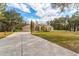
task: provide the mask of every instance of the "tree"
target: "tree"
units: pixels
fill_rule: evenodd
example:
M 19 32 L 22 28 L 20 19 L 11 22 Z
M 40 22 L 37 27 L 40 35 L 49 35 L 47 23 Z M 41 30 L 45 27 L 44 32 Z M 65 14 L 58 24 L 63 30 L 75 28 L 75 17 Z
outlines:
M 0 31 L 4 31 L 5 29 L 6 24 L 5 23 L 4 21 L 6 18 L 3 13 L 4 13 L 7 7 L 6 3 L 0 3 Z
M 72 4 L 70 3 L 51 3 L 51 7 L 55 9 L 60 8 L 60 12 L 63 12 L 65 7 L 70 8 L 68 7 Z
M 7 24 L 5 31 L 13 31 L 11 32 L 15 31 L 17 26 L 22 23 L 23 19 L 22 21 L 22 18 L 19 13 L 18 13 L 13 9 L 9 11 L 6 11 L 3 13 L 6 18 L 6 19 L 3 20 L 4 23 L 5 21 L 6 26 Z
M 78 31 L 79 23 L 79 16 L 77 15 L 78 16 L 73 15 L 72 18 L 71 22 L 72 22 L 73 27 L 74 31 Z
M 50 21 L 50 25 L 53 26 L 54 29 L 57 30 L 65 30 L 66 21 L 64 17 L 60 17 L 62 18 L 56 18 L 52 21 Z
M 75 8 L 77 11 L 78 12 L 74 13 L 72 17 L 70 18 L 67 14 L 64 21 L 66 22 L 64 23 L 63 23 L 65 30 L 74 31 L 78 31 L 79 29 L 79 3 L 76 4 L 76 3 L 71 4 L 73 3 L 53 3 L 52 2 L 51 7 L 55 9 L 59 8 L 60 9 L 60 13 L 64 12 L 65 11 L 65 7 L 70 9 L 70 8 L 72 5 L 74 9 Z M 55 19 L 57 20 L 52 21 L 51 24 L 54 28 L 58 29 L 62 27 L 62 25 L 61 27 L 62 23 L 61 19 L 59 20 Z
M 12 31 L 12 32 L 17 30 L 15 29 L 21 29 L 23 25 L 24 27 L 25 24 L 22 18 L 19 13 L 18 14 L 14 8 L 13 8 L 7 11 L 6 8 L 7 8 L 7 4 L 5 3 L 0 3 L 0 31 Z
M 30 25 L 31 35 L 35 30 L 35 24 L 31 19 Z

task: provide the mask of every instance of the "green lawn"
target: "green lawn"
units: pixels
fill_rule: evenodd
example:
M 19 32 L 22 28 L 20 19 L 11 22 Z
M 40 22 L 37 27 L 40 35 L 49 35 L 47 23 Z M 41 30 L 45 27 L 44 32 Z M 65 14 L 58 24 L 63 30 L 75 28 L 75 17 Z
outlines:
M 11 34 L 13 32 L 0 32 L 0 39 L 5 37 Z
M 76 52 L 79 53 L 79 32 L 75 32 L 63 31 L 55 31 L 51 32 L 36 32 L 32 34 L 43 38 L 47 40 L 57 44 L 64 47 Z

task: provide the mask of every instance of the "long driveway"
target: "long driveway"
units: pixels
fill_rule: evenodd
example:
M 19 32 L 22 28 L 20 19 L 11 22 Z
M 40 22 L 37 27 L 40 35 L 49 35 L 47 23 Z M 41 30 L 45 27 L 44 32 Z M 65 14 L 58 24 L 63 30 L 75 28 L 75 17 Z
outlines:
M 11 35 L 7 36 L 7 37 L 0 40 L 0 56 L 74 56 L 78 55 L 78 54 L 74 52 L 64 48 L 60 46 L 50 42 L 46 40 L 36 36 L 32 35 L 28 32 L 16 32 Z

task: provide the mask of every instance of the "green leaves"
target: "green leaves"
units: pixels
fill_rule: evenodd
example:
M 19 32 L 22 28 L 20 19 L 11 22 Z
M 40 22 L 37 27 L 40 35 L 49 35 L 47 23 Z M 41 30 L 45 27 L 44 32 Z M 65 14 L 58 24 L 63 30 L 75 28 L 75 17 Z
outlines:
M 0 24 L 1 22 L 0 27 L 0 31 L 10 31 L 8 32 L 12 31 L 10 32 L 16 31 L 17 27 L 21 24 L 24 24 L 21 22 L 23 22 L 22 18 L 19 13 L 17 13 L 15 9 L 12 9 L 8 11 L 7 12 L 5 6 L 6 8 L 6 4 L 0 4 L 0 9 L 4 9 L 5 10 L 0 10 L 1 14 L 0 12 Z
M 67 7 L 68 8 L 71 3 L 51 3 L 51 7 L 56 9 L 59 8 L 60 8 L 60 12 L 63 12 L 65 7 Z

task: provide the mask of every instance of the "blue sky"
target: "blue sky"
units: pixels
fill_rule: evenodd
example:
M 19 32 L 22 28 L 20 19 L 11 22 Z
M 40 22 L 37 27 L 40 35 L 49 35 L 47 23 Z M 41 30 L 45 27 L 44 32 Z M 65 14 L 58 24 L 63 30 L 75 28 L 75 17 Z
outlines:
M 16 3 L 9 3 L 8 6 L 8 10 L 12 8 L 15 8 L 18 13 L 20 13 L 20 14 L 23 18 L 23 19 L 27 21 L 28 20 L 41 20 L 42 21 L 51 20 L 57 17 L 64 16 L 64 17 L 68 15 L 68 16 L 72 16 L 77 10 L 74 8 L 72 7 L 63 9 L 65 10 L 65 11 L 61 13 L 60 12 L 59 14 L 60 10 L 59 8 L 55 9 L 52 9 L 50 5 L 50 3 L 20 3 L 22 4 Z
M 38 10 L 34 10 L 29 4 L 19 4 L 21 5 L 17 4 L 10 4 L 12 3 L 8 4 L 8 6 L 7 10 L 14 8 L 15 8 L 15 9 L 19 14 L 20 12 L 20 14 L 23 18 L 24 20 L 33 19 L 38 19 L 42 18 L 38 15 L 36 15 L 37 11 Z M 26 10 L 23 10 L 24 9 Z

